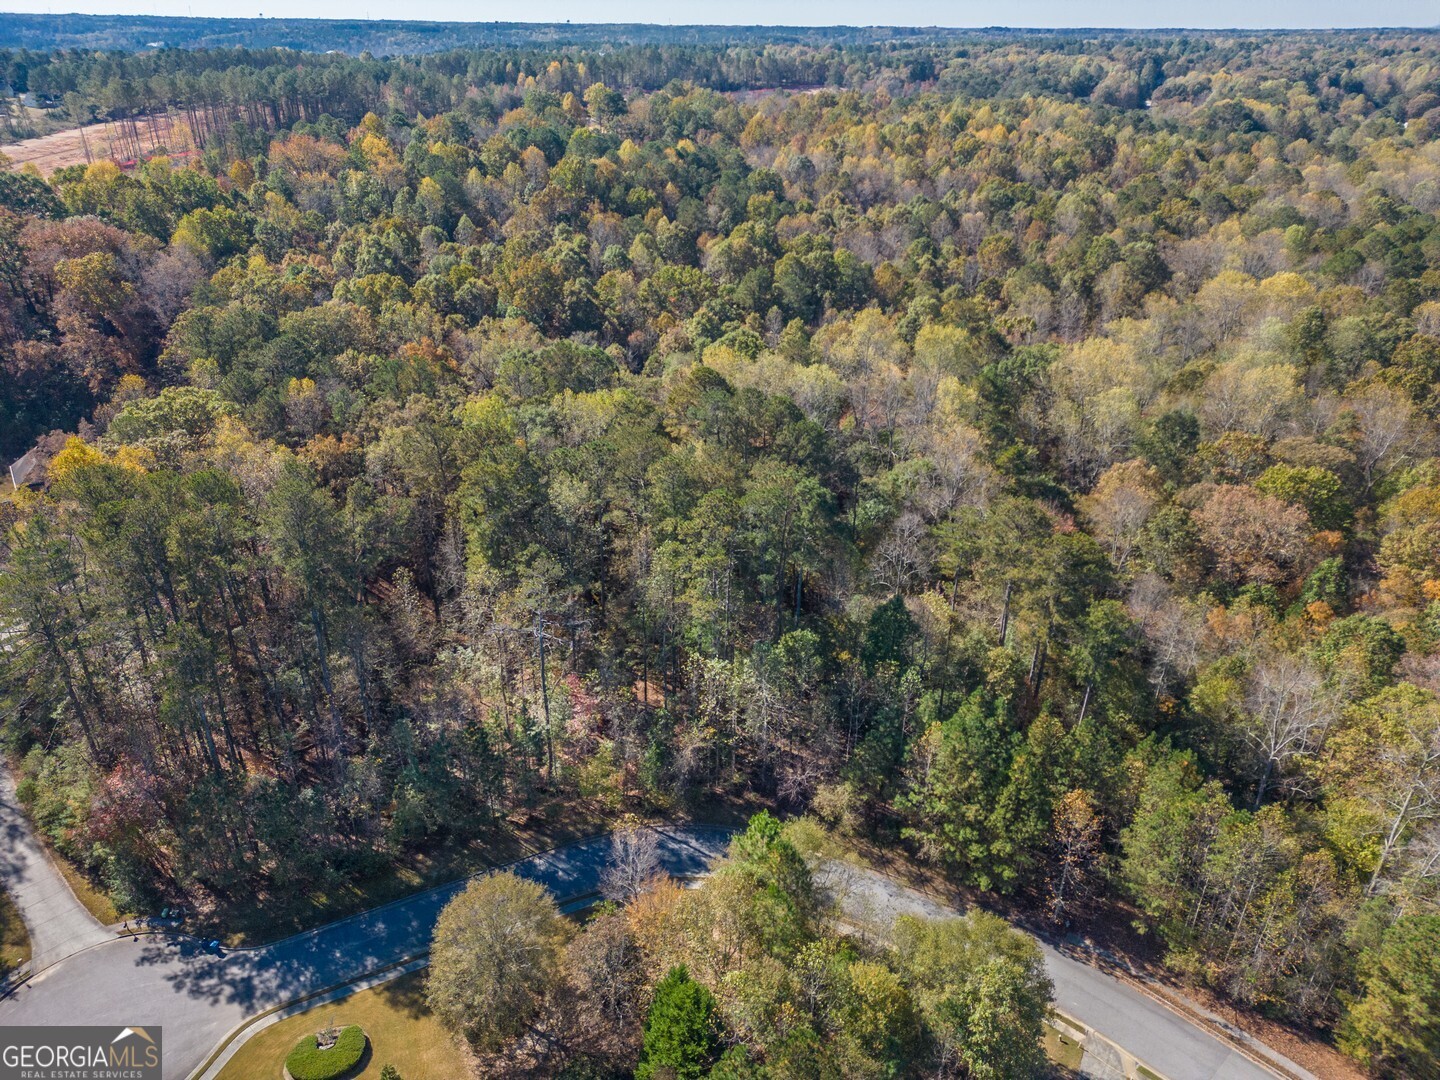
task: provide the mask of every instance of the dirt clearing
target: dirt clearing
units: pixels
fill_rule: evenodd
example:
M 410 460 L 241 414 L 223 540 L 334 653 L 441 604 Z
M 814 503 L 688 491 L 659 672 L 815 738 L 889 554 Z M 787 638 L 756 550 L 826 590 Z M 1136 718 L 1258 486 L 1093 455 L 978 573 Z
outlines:
M 123 134 L 119 125 L 107 122 L 88 125 L 1 146 L 0 152 L 8 156 L 16 167 L 32 162 L 45 176 L 62 167 L 102 160 L 113 160 L 123 165 L 133 165 L 136 136 L 143 152 L 150 154 L 163 148 L 177 157 L 193 150 L 189 129 L 181 116 L 158 115 L 134 121 L 134 134 Z

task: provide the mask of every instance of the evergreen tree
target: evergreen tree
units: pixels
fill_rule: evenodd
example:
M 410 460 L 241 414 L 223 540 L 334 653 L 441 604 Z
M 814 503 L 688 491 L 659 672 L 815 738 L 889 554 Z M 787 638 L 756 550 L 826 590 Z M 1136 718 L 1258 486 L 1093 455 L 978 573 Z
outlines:
M 1348 1011 L 1341 1033 L 1341 1045 L 1380 1076 L 1431 1080 L 1440 1075 L 1440 915 L 1411 915 L 1402 917 L 1383 931 L 1377 946 L 1362 953 L 1360 960 L 1360 995 Z
M 714 998 L 706 988 L 693 980 L 683 965 L 671 969 L 658 985 L 645 1023 L 641 1056 L 635 1075 L 638 1080 L 673 1076 L 680 1080 L 692 1080 L 704 1076 L 720 1052 L 719 1018 Z

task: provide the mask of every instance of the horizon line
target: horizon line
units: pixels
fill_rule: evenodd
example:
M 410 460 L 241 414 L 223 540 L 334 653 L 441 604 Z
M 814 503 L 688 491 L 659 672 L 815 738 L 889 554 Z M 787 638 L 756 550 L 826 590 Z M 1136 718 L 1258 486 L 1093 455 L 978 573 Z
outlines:
M 669 29 L 836 30 L 945 31 L 1162 34 L 1183 33 L 1290 34 L 1360 32 L 1410 32 L 1431 33 L 1440 31 L 1440 24 L 1337 25 L 1320 27 L 1290 26 L 1155 26 L 1020 24 L 947 24 L 688 22 L 535 20 L 478 20 L 356 16 L 344 17 L 308 16 L 154 14 L 138 12 L 47 12 L 0 9 L 0 18 L 11 16 L 46 19 L 70 18 L 125 19 L 159 21 L 277 23 L 281 22 L 397 24 L 401 25 L 537 27 L 640 27 Z

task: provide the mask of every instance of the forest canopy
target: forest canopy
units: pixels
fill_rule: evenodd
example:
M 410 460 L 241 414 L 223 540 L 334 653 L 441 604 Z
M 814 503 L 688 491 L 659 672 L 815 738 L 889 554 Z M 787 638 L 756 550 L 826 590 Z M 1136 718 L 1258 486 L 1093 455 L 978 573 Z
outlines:
M 503 45 L 389 60 L 248 49 L 0 52 L 0 69 L 76 121 L 102 117 L 140 132 L 161 113 L 192 129 L 197 153 L 0 174 L 0 448 L 11 460 L 39 444 L 45 481 L 0 500 L 0 670 L 5 740 L 23 767 L 22 796 L 51 841 L 123 904 L 183 902 L 211 911 L 337 891 L 414 857 L 548 815 L 716 815 L 764 806 L 891 846 L 1058 928 L 1136 922 L 1176 971 L 1245 1007 L 1325 1034 L 1380 1076 L 1434 1076 L 1440 812 L 1440 53 L 1433 33 L 1014 35 L 725 44 Z

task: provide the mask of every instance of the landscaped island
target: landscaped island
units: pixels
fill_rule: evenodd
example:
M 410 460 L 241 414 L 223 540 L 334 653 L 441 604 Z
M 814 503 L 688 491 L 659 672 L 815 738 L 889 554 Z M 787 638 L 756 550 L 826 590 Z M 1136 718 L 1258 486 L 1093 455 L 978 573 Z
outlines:
M 303 1038 L 287 1056 L 284 1065 L 285 1080 L 339 1080 L 354 1074 L 368 1049 L 368 1040 L 363 1028 L 352 1024 L 341 1028 L 329 1027 Z

